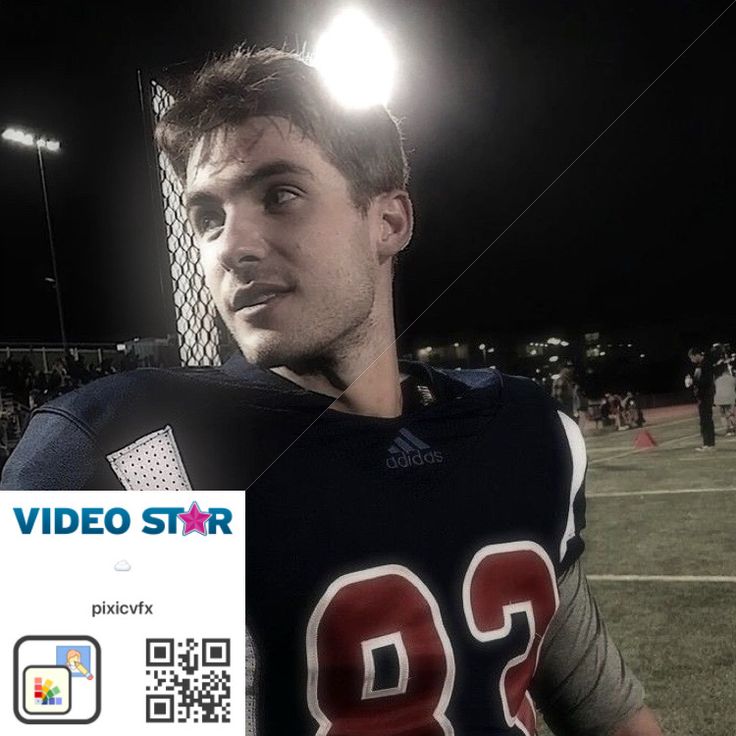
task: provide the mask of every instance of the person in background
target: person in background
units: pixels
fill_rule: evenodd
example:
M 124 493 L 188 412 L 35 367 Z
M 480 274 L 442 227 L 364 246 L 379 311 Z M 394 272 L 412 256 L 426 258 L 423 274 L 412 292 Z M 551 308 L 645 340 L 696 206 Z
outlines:
M 567 365 L 561 369 L 559 374 L 553 382 L 552 389 L 552 397 L 558 401 L 562 406 L 563 412 L 575 422 L 579 422 L 579 413 L 580 403 L 577 384 L 573 381 L 573 366 Z
M 621 424 L 626 426 L 623 428 L 632 428 L 637 427 L 641 428 L 645 422 L 641 408 L 633 392 L 628 390 L 621 401 L 622 411 L 623 418 Z
M 694 367 L 690 382 L 686 378 L 686 385 L 691 384 L 698 404 L 700 428 L 703 444 L 695 451 L 706 452 L 715 450 L 715 432 L 713 418 L 713 405 L 715 390 L 712 361 L 701 347 L 691 347 L 688 352 L 688 356 Z
M 731 374 L 727 364 L 722 363 L 716 367 L 714 383 L 715 391 L 714 400 L 714 404 L 719 410 L 722 424 L 725 426 L 725 436 L 729 437 L 736 436 L 736 415 L 733 410 L 736 404 L 736 377 Z

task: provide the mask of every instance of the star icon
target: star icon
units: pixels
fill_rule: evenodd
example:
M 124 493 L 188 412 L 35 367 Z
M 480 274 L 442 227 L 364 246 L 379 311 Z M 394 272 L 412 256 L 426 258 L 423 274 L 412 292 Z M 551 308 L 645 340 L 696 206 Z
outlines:
M 213 515 L 201 511 L 196 501 L 191 504 L 188 512 L 178 514 L 177 518 L 182 520 L 186 524 L 182 534 L 185 536 L 193 532 L 196 532 L 206 536 L 207 532 L 205 525 L 206 521 Z

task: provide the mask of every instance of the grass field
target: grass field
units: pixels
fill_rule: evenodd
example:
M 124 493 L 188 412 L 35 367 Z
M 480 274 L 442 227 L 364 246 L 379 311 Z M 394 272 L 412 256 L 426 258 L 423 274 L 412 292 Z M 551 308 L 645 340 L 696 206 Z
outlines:
M 585 569 L 608 625 L 626 658 L 646 687 L 648 704 L 658 715 L 668 736 L 732 736 L 736 731 L 736 438 L 724 438 L 722 428 L 717 424 L 717 451 L 704 454 L 693 451 L 700 442 L 695 406 L 654 413 L 645 426 L 659 444 L 656 448 L 635 452 L 633 442 L 638 430 L 615 432 L 584 428 L 589 457 Z

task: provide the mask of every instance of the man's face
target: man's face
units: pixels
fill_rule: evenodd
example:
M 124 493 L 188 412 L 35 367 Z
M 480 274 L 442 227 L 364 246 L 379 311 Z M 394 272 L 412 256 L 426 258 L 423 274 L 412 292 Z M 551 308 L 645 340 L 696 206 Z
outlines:
M 283 119 L 252 118 L 234 130 L 218 132 L 206 157 L 202 158 L 200 145 L 193 152 L 187 169 L 186 205 L 200 250 L 206 281 L 221 315 L 247 360 L 265 367 L 303 365 L 331 358 L 363 338 L 370 328 L 379 264 L 370 217 L 364 217 L 351 201 L 347 181 L 323 156 L 319 148 Z

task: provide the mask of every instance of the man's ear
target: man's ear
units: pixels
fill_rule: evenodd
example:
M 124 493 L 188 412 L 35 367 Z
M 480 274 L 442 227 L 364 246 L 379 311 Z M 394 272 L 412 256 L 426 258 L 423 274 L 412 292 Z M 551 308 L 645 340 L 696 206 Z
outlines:
M 381 262 L 391 259 L 408 245 L 412 235 L 413 227 L 413 207 L 408 193 L 404 190 L 394 190 L 382 194 L 375 198 L 372 206 L 379 221 L 377 251 Z

